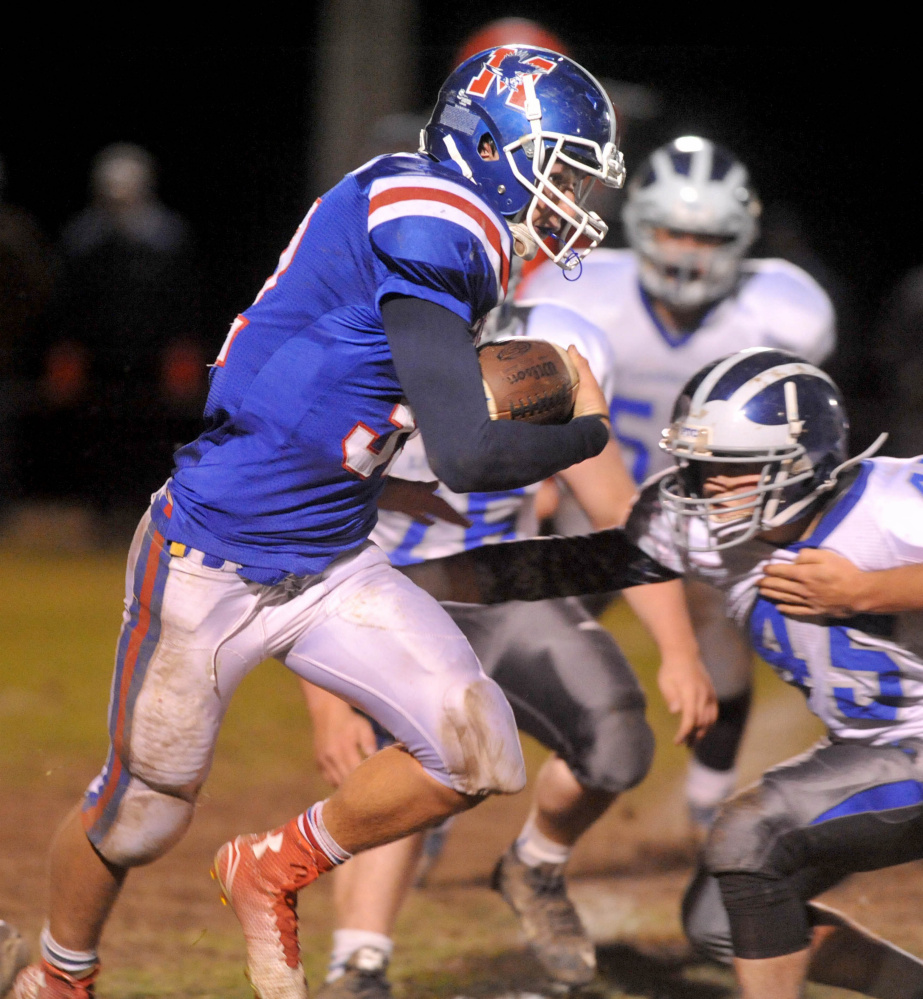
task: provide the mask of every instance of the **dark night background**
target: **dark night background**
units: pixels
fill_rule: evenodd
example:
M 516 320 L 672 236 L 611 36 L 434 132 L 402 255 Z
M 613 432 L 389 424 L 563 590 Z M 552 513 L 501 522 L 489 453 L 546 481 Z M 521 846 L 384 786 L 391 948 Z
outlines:
M 159 160 L 163 201 L 185 214 L 195 228 L 207 273 L 210 311 L 218 345 L 233 315 L 250 302 L 312 199 L 306 153 L 313 137 L 316 52 L 308 42 L 278 41 L 279 32 L 258 30 L 245 40 L 75 42 L 28 74 L 17 74 L 8 59 L 0 107 L 0 155 L 7 161 L 8 199 L 33 211 L 51 236 L 86 202 L 86 175 L 92 155 L 107 142 L 126 139 L 148 147 Z M 861 307 L 871 307 L 900 271 L 923 258 L 918 219 L 921 213 L 920 157 L 912 131 L 915 97 L 903 78 L 913 75 L 902 50 L 820 43 L 808 46 L 726 44 L 731 32 L 709 33 L 712 44 L 681 44 L 684 26 L 671 20 L 667 43 L 650 44 L 651 28 L 632 30 L 614 7 L 606 16 L 568 13 L 562 26 L 560 5 L 537 3 L 505 7 L 470 3 L 461 8 L 426 4 L 419 11 L 419 60 L 413 72 L 421 108 L 431 104 L 457 44 L 471 31 L 499 14 L 529 16 L 556 27 L 576 57 L 597 75 L 648 85 L 660 92 L 667 109 L 654 140 L 696 130 L 733 148 L 749 166 L 765 204 L 784 199 L 801 213 L 809 240 L 825 260 L 854 286 Z M 295 27 L 282 37 L 313 37 L 313 19 L 305 15 L 301 33 Z
M 417 13 L 407 74 L 416 112 L 430 109 L 460 43 L 473 31 L 499 16 L 531 17 L 563 37 L 574 57 L 597 76 L 648 87 L 660 97 L 663 111 L 655 121 L 630 124 L 624 145 L 629 174 L 652 147 L 683 133 L 700 133 L 733 149 L 748 166 L 768 213 L 785 204 L 800 221 L 802 242 L 845 289 L 839 352 L 832 369 L 853 409 L 853 444 L 864 447 L 881 428 L 878 399 L 887 386 L 881 377 L 867 377 L 862 355 L 881 301 L 902 272 L 923 260 L 919 221 L 923 199 L 917 147 L 915 53 L 908 45 L 853 38 L 847 46 L 829 37 L 794 47 L 785 39 L 800 36 L 776 10 L 773 23 L 742 29 L 755 10 L 729 12 L 720 31 L 701 24 L 697 12 L 604 10 L 574 7 L 563 16 L 560 3 L 446 6 L 404 0 Z M 7 173 L 6 200 L 33 213 L 51 240 L 88 199 L 88 172 L 93 155 L 112 141 L 138 142 L 157 157 L 162 201 L 186 217 L 196 237 L 203 278 L 202 340 L 213 357 L 236 313 L 249 305 L 314 198 L 323 192 L 313 176 L 320 143 L 322 94 L 320 41 L 326 8 L 308 6 L 283 22 L 251 11 L 247 31 L 189 35 L 184 23 L 146 34 L 140 29 L 89 36 L 85 31 L 37 46 L 0 39 L 0 151 Z M 359 57 L 374 66 L 389 42 L 372 32 Z M 163 441 L 160 467 L 150 473 L 155 488 L 168 470 L 173 442 Z M 359 100 L 360 131 L 371 130 L 372 118 Z M 338 0 L 338 10 L 355 10 L 360 0 Z M 90 450 L 77 471 L 94 463 Z

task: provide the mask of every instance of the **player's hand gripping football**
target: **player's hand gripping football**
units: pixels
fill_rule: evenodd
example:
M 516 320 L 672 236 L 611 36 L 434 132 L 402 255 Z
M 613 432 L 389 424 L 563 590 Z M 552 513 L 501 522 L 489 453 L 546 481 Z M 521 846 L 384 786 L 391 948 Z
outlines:
M 582 356 L 574 345 L 569 345 L 568 354 L 576 368 L 579 375 L 579 383 L 574 402 L 573 419 L 582 416 L 595 415 L 601 417 L 609 428 L 610 424 L 608 409 L 605 397 L 594 376 L 586 359 Z

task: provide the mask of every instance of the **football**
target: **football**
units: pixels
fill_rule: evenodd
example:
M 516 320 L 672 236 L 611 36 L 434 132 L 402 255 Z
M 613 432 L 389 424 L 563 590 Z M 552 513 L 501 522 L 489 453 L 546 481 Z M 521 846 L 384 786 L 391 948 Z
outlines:
M 485 394 L 491 419 L 498 420 L 522 420 L 536 424 L 564 424 L 571 419 L 579 379 L 578 373 L 565 349 L 541 339 L 518 337 L 483 345 L 478 351 Z

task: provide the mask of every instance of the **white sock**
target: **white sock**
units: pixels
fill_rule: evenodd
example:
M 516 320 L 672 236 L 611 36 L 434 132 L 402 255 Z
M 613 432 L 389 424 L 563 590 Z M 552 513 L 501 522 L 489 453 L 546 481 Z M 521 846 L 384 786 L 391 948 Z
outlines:
M 322 851 L 335 866 L 339 865 L 351 858 L 352 854 L 340 847 L 330 835 L 323 820 L 323 809 L 325 799 L 314 804 L 304 813 L 297 820 L 300 831 L 307 841 Z
M 393 952 L 394 942 L 390 937 L 376 932 L 354 929 L 338 929 L 333 932 L 333 939 L 326 980 L 327 984 L 334 981 L 344 974 L 346 964 L 351 956 L 362 947 L 372 947 L 384 952 L 390 958 Z
M 520 860 L 528 866 L 535 867 L 541 864 L 553 864 L 558 865 L 566 863 L 572 853 L 572 847 L 560 844 L 550 839 L 538 830 L 532 816 L 530 816 L 515 842 L 514 847 L 516 854 Z
M 690 761 L 687 771 L 685 791 L 687 800 L 691 806 L 703 809 L 716 807 L 735 790 L 737 781 L 737 770 L 732 768 L 728 771 L 719 771 L 706 766 L 694 758 Z
M 41 956 L 50 964 L 77 979 L 84 978 L 92 972 L 98 963 L 98 953 L 94 951 L 74 951 L 64 947 L 53 940 L 47 924 L 41 930 L 40 941 Z

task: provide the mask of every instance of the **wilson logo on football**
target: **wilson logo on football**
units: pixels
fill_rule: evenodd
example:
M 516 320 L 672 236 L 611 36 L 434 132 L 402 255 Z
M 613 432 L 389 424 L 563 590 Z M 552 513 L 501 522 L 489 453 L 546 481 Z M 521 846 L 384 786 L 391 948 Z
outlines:
M 508 90 L 510 91 L 506 104 L 519 110 L 525 115 L 525 94 L 522 80 L 525 73 L 519 68 L 512 75 L 504 73 L 502 65 L 509 57 L 516 57 L 517 48 L 501 47 L 493 51 L 477 76 L 472 79 L 467 88 L 467 93 L 477 97 L 487 97 L 496 80 L 497 93 L 501 94 Z M 536 71 L 530 74 L 537 87 L 540 77 L 553 71 L 557 64 L 538 55 L 525 60 L 516 60 L 519 65 L 530 67 Z
M 505 361 L 521 356 L 528 353 L 533 349 L 530 341 L 523 339 L 518 341 L 514 341 L 508 344 L 498 344 L 497 355 L 498 360 Z

